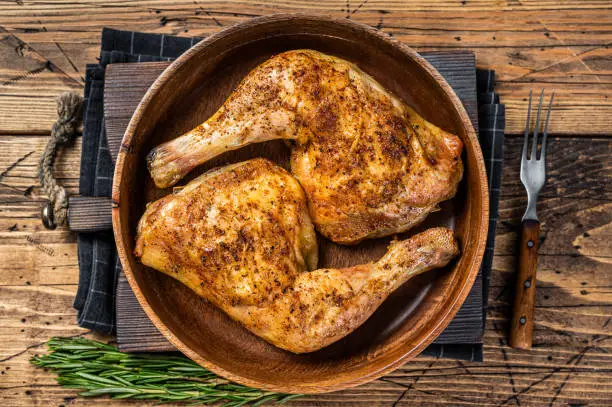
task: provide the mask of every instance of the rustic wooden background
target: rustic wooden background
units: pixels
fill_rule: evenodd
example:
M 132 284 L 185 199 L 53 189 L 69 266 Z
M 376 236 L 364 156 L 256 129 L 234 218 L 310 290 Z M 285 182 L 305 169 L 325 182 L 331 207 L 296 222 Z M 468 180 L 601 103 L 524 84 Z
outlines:
M 64 90 L 82 91 L 85 64 L 94 61 L 99 51 L 100 29 L 104 27 L 202 37 L 250 17 L 277 12 L 304 11 L 354 19 L 376 27 L 418 49 L 470 49 L 476 52 L 478 65 L 497 70 L 501 96 L 508 109 L 505 168 L 486 336 L 485 363 L 464 363 L 442 359 L 420 358 L 381 380 L 351 390 L 301 399 L 295 405 L 318 405 L 443 406 L 473 405 L 566 406 L 612 406 L 612 163 L 612 49 L 612 0 L 433 0 L 428 2 L 381 0 L 337 0 L 311 2 L 306 0 L 258 1 L 90 1 L 0 0 L 0 400 L 5 406 L 120 405 L 126 403 L 76 399 L 74 391 L 57 387 L 52 374 L 30 367 L 27 359 L 44 349 L 41 345 L 53 335 L 92 335 L 75 325 L 75 313 L 71 307 L 78 278 L 75 236 L 63 228 L 48 232 L 42 226 L 38 214 L 44 200 L 37 185 L 36 166 L 55 117 L 54 97 Z M 543 223 L 539 264 L 534 347 L 530 352 L 513 350 L 506 345 L 509 300 L 516 261 L 516 234 L 526 199 L 518 175 L 521 138 L 528 89 L 555 88 L 557 95 L 551 126 L 549 180 L 540 198 L 539 213 Z M 80 146 L 78 142 L 57 161 L 56 170 L 62 184 L 75 194 L 78 186 Z

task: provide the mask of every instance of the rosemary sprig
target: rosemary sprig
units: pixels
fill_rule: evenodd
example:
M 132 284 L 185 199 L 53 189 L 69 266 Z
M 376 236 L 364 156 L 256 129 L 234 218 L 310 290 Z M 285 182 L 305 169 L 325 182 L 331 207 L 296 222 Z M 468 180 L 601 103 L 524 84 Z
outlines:
M 56 337 L 47 342 L 50 353 L 33 357 L 30 362 L 37 366 L 54 370 L 58 373 L 58 383 L 65 387 L 83 390 L 79 395 L 89 397 L 108 395 L 116 399 L 126 399 L 153 400 L 159 403 L 181 402 L 193 404 L 209 404 L 218 403 L 226 407 L 236 407 L 251 403 L 254 407 L 267 403 L 283 403 L 300 396 L 264 391 L 233 383 L 221 378 L 187 358 L 179 356 L 140 354 L 130 354 L 119 352 L 116 347 L 96 341 L 80 338 L 64 338 Z

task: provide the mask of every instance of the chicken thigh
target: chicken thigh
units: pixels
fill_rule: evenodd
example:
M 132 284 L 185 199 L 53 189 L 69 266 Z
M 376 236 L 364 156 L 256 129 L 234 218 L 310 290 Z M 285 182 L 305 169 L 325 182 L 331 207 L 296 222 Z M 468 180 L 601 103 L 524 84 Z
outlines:
M 195 167 L 220 154 L 253 143 L 276 139 L 293 140 L 291 171 L 301 184 L 308 198 L 310 214 L 319 232 L 336 243 L 353 245 L 364 239 L 385 236 L 405 231 L 421 221 L 443 201 L 453 197 L 463 173 L 461 154 L 463 145 L 461 139 L 426 121 L 399 99 L 387 91 L 370 76 L 350 62 L 312 50 L 293 50 L 274 56 L 251 71 L 242 81 L 218 111 L 205 122 L 187 133 L 153 149 L 148 155 L 148 168 L 157 186 L 163 188 L 173 185 Z
M 306 197 L 297 181 L 283 169 L 264 159 L 255 159 L 221 168 L 204 174 L 179 191 L 150 204 L 139 222 L 135 254 L 141 262 L 182 282 L 200 296 L 210 301 L 253 333 L 280 348 L 296 353 L 316 351 L 344 337 L 363 324 L 386 298 L 411 277 L 430 269 L 446 265 L 459 251 L 451 230 L 443 228 L 430 229 L 407 240 L 392 242 L 386 254 L 377 262 L 341 269 L 315 269 L 317 261 L 317 247 L 315 234 L 307 209 Z

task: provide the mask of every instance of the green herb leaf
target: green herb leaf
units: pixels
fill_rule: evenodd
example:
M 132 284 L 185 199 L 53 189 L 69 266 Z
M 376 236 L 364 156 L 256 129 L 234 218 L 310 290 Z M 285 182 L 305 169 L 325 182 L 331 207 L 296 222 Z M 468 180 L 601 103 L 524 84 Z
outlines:
M 114 346 L 83 338 L 67 338 L 55 337 L 47 342 L 50 353 L 33 357 L 30 361 L 34 365 L 56 371 L 58 382 L 61 386 L 80 390 L 79 395 L 85 397 L 109 396 L 115 399 L 134 399 L 155 401 L 159 404 L 174 402 L 182 402 L 190 404 L 219 404 L 225 407 L 237 407 L 249 404 L 254 407 L 269 403 L 281 404 L 300 396 L 263 391 L 230 382 L 218 376 L 185 357 L 159 354 L 133 354 L 121 353 Z

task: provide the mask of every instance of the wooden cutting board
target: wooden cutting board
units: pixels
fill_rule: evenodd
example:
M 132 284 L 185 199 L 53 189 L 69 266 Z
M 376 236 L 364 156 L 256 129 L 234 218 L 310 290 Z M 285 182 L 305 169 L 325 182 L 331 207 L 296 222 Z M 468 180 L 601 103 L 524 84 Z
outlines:
M 114 161 L 119 151 L 123 135 L 134 111 L 149 87 L 170 62 L 152 62 L 147 63 L 113 64 L 108 66 L 106 70 L 104 96 L 104 119 L 109 149 Z M 142 310 L 123 274 L 119 278 L 116 298 L 117 340 L 119 349 L 126 352 L 157 351 L 171 351 L 176 350 L 157 329 Z M 477 132 L 478 132 L 475 65 L 475 58 L 473 52 L 451 51 L 421 53 L 447 80 L 463 103 Z M 458 344 L 481 343 L 483 330 L 482 293 L 482 277 L 480 273 L 466 301 L 449 326 L 436 340 L 435 344 Z

